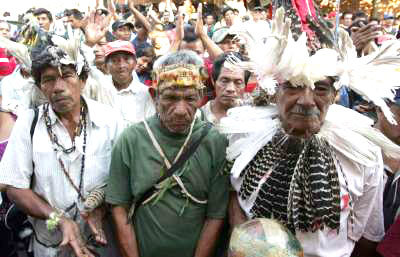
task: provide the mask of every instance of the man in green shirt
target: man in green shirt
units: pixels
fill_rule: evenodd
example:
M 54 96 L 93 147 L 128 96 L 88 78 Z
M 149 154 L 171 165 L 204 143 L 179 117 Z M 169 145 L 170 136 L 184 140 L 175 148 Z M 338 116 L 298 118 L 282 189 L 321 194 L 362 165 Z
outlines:
M 152 187 L 177 159 L 200 138 L 207 124 L 195 118 L 197 102 L 200 98 L 200 90 L 203 86 L 201 69 L 203 62 L 193 51 L 179 51 L 162 57 L 154 64 L 155 80 L 153 86 L 156 96 L 157 115 L 128 128 L 122 133 L 113 150 L 108 187 L 106 193 L 106 201 L 113 205 L 112 212 L 116 226 L 117 234 L 123 256 L 128 257 L 138 256 L 145 257 L 155 256 L 172 257 L 195 257 L 211 256 L 227 211 L 229 180 L 223 173 L 227 140 L 212 127 L 205 136 L 196 150 L 172 176 L 157 185 L 154 195 L 137 206 L 138 202 L 147 190 Z M 133 204 L 137 204 L 132 218 L 129 214 Z

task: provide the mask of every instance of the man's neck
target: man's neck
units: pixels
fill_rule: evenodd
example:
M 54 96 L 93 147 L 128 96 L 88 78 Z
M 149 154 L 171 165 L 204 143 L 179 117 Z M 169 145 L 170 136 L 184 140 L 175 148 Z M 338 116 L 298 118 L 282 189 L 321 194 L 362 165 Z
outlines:
M 227 110 L 230 108 L 220 103 L 219 101 L 213 100 L 210 104 L 210 108 L 212 112 L 217 119 L 218 121 L 222 118 L 227 116 Z
M 80 120 L 81 104 L 80 102 L 79 105 L 73 108 L 74 109 L 69 112 L 65 113 L 56 113 L 56 114 L 60 119 L 60 120 L 67 130 L 72 140 L 76 136 L 75 133 L 76 129 L 79 124 Z
M 115 87 L 118 91 L 128 88 L 132 81 L 133 81 L 133 77 L 131 77 L 131 79 L 127 81 L 123 82 L 119 82 L 113 79 L 113 83 Z
M 395 173 L 400 171 L 400 160 L 392 158 L 389 157 L 384 154 L 383 155 L 383 161 L 386 166 L 389 167 L 392 172 Z

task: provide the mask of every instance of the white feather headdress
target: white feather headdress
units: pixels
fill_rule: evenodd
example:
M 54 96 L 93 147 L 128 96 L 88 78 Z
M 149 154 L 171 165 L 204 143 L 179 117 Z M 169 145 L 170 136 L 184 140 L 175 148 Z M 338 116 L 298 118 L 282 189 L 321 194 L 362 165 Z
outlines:
M 63 57 L 59 59 L 59 62 L 64 65 L 72 64 L 76 66 L 76 71 L 79 76 L 82 71 L 83 67 L 87 66 L 85 58 L 81 50 L 81 44 L 82 40 L 81 38 L 81 34 L 79 30 L 73 30 L 70 25 L 67 27 L 68 39 L 57 35 L 53 35 L 51 39 L 54 44 L 66 54 Z
M 273 20 L 271 33 L 266 42 L 257 42 L 248 31 L 238 30 L 234 32 L 244 40 L 247 47 L 250 61 L 242 62 L 235 58 L 229 58 L 230 63 L 251 71 L 256 74 L 260 87 L 270 94 L 274 94 L 277 83 L 288 81 L 294 86 L 308 86 L 314 89 L 314 83 L 329 77 L 339 77 L 339 81 L 335 83 L 336 90 L 345 85 L 381 108 L 386 118 L 392 123 L 396 123 L 384 99 L 394 100 L 394 90 L 400 86 L 400 42 L 392 41 L 381 47 L 377 52 L 370 55 L 358 58 L 356 50 L 349 36 L 346 32 L 340 34 L 338 45 L 337 49 L 323 48 L 310 55 L 307 45 L 307 36 L 304 32 L 296 41 L 293 37 L 290 28 L 291 20 L 285 17 L 284 9 L 280 7 L 276 12 Z

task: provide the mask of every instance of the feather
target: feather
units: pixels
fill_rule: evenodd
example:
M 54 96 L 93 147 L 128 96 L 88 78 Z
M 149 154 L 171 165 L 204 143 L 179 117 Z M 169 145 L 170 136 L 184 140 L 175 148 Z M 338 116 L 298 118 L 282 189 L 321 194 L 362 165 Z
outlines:
M 397 124 L 390 110 L 385 101 L 386 99 L 393 100 L 395 95 L 395 89 L 400 88 L 400 80 L 398 79 L 400 74 L 397 70 L 400 66 L 400 55 L 399 57 L 400 46 L 400 42 L 387 42 L 378 51 L 369 55 L 359 58 L 355 56 L 352 49 L 348 49 L 346 57 L 341 61 L 337 67 L 337 73 L 340 77 L 339 86 L 345 85 L 362 96 L 368 101 L 372 101 L 376 105 L 380 107 L 388 121 L 393 124 Z
M 66 65 L 71 64 L 76 65 L 77 74 L 80 74 L 85 63 L 85 59 L 80 50 L 81 42 L 81 35 L 79 30 L 73 31 L 71 26 L 69 24 L 67 28 L 68 39 L 66 39 L 57 35 L 53 35 L 51 39 L 54 44 L 66 53 L 66 56 L 60 60 L 62 64 Z
M 231 63 L 240 67 L 251 71 L 256 75 L 259 85 L 269 94 L 273 95 L 275 92 L 276 82 L 274 74 L 276 73 L 276 66 L 280 59 L 283 51 L 285 49 L 287 42 L 287 38 L 290 32 L 290 26 L 291 22 L 290 19 L 285 19 L 284 8 L 279 8 L 276 13 L 272 22 L 272 26 L 271 33 L 267 39 L 266 43 L 255 40 L 256 36 L 252 35 L 244 26 L 234 28 L 233 31 L 236 35 L 236 37 L 243 39 L 248 52 L 249 62 L 243 62 L 231 60 Z
M 376 159 L 372 146 L 379 146 L 387 156 L 395 158 L 400 158 L 400 146 L 395 144 L 378 130 L 372 127 L 375 121 L 351 109 L 335 104 L 329 107 L 325 122 L 319 134 L 323 135 L 330 139 L 329 142 L 348 157 L 359 163 L 368 166 L 375 165 Z
M 368 167 L 374 167 L 378 161 L 379 147 L 388 157 L 400 158 L 400 147 L 392 142 L 379 131 L 372 127 L 373 120 L 350 109 L 334 104 L 329 107 L 323 126 L 317 136 L 327 141 L 334 149 L 353 161 L 361 165 Z M 254 157 L 260 149 L 268 143 L 272 137 L 281 127 L 281 122 L 277 119 L 278 111 L 276 106 L 260 107 L 255 107 L 243 106 L 230 109 L 227 116 L 221 119 L 218 129 L 223 133 L 228 134 L 229 146 L 227 149 L 227 159 L 234 162 L 231 172 L 233 178 L 238 178 L 241 172 Z

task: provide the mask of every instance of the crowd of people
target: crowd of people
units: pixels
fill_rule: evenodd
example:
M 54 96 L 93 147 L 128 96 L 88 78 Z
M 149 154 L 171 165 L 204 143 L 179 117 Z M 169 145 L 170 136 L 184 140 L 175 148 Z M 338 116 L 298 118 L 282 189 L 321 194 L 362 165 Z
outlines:
M 137 4 L 132 0 L 121 4 L 108 0 L 106 6 L 97 1 L 94 10 L 66 9 L 54 14 L 44 8 L 31 8 L 16 22 L 8 22 L 5 14 L 0 24 L 0 256 L 13 257 L 99 256 L 132 257 L 207 257 L 300 256 L 340 257 L 400 257 L 400 84 L 400 17 L 386 12 L 380 17 L 370 17 L 362 11 L 322 13 L 310 0 L 274 1 L 266 6 L 230 0 L 219 6 L 205 2 L 163 0 L 156 4 Z

